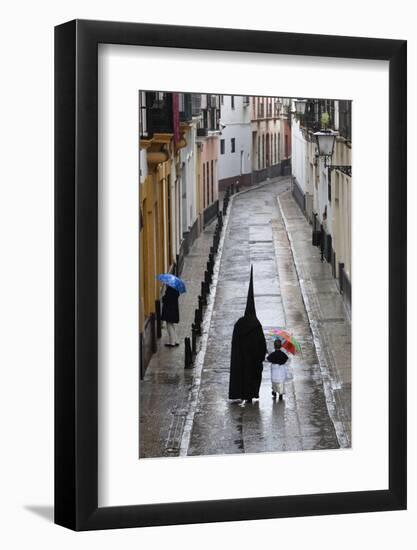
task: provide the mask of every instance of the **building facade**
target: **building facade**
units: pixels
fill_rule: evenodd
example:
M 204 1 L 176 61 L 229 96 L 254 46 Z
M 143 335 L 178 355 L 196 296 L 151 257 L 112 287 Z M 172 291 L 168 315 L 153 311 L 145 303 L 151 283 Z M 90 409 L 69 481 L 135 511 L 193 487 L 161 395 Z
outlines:
M 343 294 L 347 308 L 351 308 L 351 151 L 352 144 L 351 127 L 351 101 L 333 100 L 307 100 L 305 115 L 293 116 L 292 125 L 292 159 L 293 193 L 295 199 L 312 225 L 312 243 L 322 248 L 323 256 L 332 266 L 333 277 L 337 278 L 340 290 Z M 333 154 L 331 160 L 319 156 L 314 133 L 322 129 L 324 119 L 327 127 L 337 132 Z
M 291 134 L 285 108 L 287 100 L 282 98 L 257 96 L 251 98 L 251 116 L 252 182 L 256 183 L 275 177 L 289 173 L 289 168 L 291 160 Z
M 252 182 L 252 161 L 251 138 L 251 121 L 250 100 L 249 96 L 223 95 L 220 100 L 220 145 L 218 166 L 219 170 L 219 189 L 222 191 L 231 185 L 238 185 L 249 186 Z
M 142 377 L 151 357 L 157 348 L 157 340 L 161 335 L 160 307 L 162 286 L 156 278 L 158 274 L 170 272 L 180 274 L 185 256 L 202 229 L 218 214 L 218 189 L 217 166 L 220 109 L 218 96 L 203 96 L 199 94 L 181 94 L 162 92 L 140 92 L 140 147 L 140 237 L 139 241 L 140 297 L 140 356 Z
M 201 95 L 193 94 L 194 106 L 194 111 L 197 116 L 197 129 L 196 133 L 197 153 L 197 201 L 199 224 L 200 231 L 214 219 L 217 215 L 219 206 L 218 199 L 218 163 L 219 151 L 220 121 L 220 95 L 204 94 Z

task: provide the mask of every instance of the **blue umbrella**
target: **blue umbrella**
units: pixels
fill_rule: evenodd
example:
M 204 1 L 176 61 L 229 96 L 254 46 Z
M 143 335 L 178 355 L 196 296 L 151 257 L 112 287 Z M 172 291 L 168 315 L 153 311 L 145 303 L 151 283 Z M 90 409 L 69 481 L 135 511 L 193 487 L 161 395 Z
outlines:
M 168 274 L 160 274 L 155 278 L 161 282 L 173 288 L 179 292 L 181 294 L 186 292 L 186 289 L 184 281 L 178 277 L 172 274 L 166 273 Z

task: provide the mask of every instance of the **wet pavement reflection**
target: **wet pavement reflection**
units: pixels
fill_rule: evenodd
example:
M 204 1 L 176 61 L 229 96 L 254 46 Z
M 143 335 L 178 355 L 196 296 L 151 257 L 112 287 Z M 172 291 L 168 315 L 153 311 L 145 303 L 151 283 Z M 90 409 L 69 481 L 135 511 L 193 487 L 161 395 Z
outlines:
M 321 264 L 319 250 L 311 245 L 311 230 L 289 192 L 290 178 L 279 179 L 239 194 L 231 202 L 218 273 L 215 298 L 206 321 L 206 342 L 199 369 L 184 370 L 183 347 L 166 349 L 162 339 L 140 386 L 140 457 L 208 455 L 334 449 L 351 446 L 350 401 L 350 323 L 328 264 Z M 243 406 L 228 400 L 229 371 L 232 334 L 235 321 L 244 313 L 251 263 L 254 269 L 254 286 L 257 315 L 264 328 L 287 327 L 301 344 L 302 352 L 291 358 L 290 369 L 294 378 L 287 385 L 283 402 L 272 399 L 269 363 L 265 362 L 259 399 Z M 185 260 L 183 276 L 190 292 L 181 297 L 179 334 L 181 338 L 189 335 L 198 289 L 210 246 L 213 227 L 198 238 Z M 268 350 L 273 351 L 273 337 L 267 337 Z
M 224 246 L 200 388 L 187 455 L 200 455 L 329 449 L 340 448 L 333 424 L 328 412 L 321 374 L 286 232 L 276 201 L 277 194 L 288 189 L 289 180 L 282 180 L 235 197 L 231 211 Z M 269 364 L 265 362 L 259 400 L 243 406 L 228 401 L 228 391 L 231 339 L 234 323 L 244 312 L 251 263 L 254 267 L 254 286 L 257 315 L 264 328 L 284 326 L 292 330 L 302 347 L 302 354 L 291 359 L 293 381 L 288 384 L 283 402 L 272 399 Z M 273 341 L 269 337 L 268 350 L 273 351 Z

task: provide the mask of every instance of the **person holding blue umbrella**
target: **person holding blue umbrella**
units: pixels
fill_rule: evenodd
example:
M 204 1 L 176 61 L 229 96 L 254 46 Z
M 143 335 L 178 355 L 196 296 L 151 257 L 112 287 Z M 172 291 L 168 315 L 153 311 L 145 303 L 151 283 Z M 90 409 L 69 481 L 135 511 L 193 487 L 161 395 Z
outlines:
M 180 278 L 170 274 L 162 274 L 157 276 L 157 279 L 166 285 L 166 290 L 162 300 L 162 307 L 161 320 L 166 322 L 168 337 L 168 341 L 164 346 L 173 348 L 179 346 L 179 342 L 177 341 L 177 337 L 175 325 L 179 323 L 179 298 L 180 294 L 186 292 L 186 288 L 184 283 Z

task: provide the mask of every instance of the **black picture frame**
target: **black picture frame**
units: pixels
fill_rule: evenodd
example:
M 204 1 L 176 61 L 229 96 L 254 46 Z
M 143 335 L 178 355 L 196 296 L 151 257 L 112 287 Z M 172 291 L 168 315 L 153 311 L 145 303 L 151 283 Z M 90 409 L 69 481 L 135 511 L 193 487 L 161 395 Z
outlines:
M 55 523 L 76 530 L 86 530 L 257 519 L 406 509 L 406 94 L 406 40 L 396 40 L 241 30 L 79 20 L 74 20 L 55 27 Z M 238 499 L 113 507 L 98 507 L 98 313 L 98 107 L 98 45 L 103 43 L 313 56 L 381 60 L 389 61 L 389 340 L 396 343 L 389 348 L 389 488 L 385 490 Z

